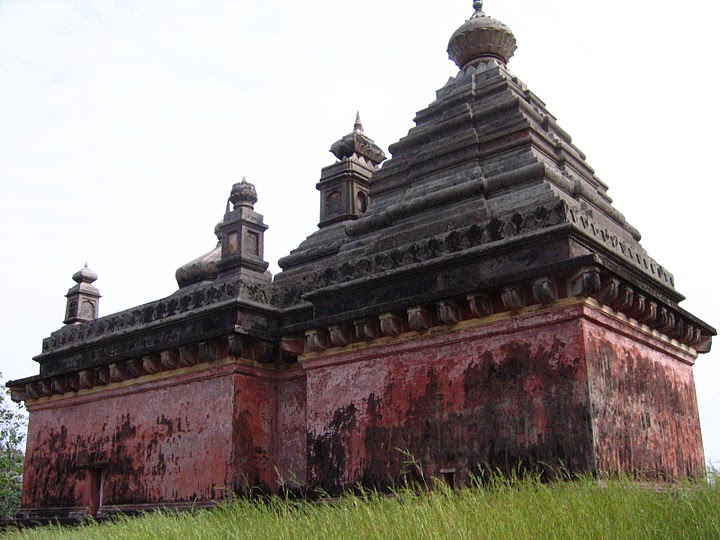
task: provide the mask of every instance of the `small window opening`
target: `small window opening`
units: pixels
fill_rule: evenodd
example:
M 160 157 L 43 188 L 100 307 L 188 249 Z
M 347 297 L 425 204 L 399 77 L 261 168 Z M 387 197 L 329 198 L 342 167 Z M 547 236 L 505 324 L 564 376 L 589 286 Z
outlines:
M 456 489 L 456 484 L 455 477 L 456 471 L 453 467 L 453 469 L 442 469 L 440 471 L 442 479 L 445 483 L 450 489 Z
M 88 513 L 95 518 L 102 504 L 103 486 L 103 469 L 99 468 L 88 468 L 89 480 L 89 504 Z
M 362 192 L 358 192 L 357 197 L 357 209 L 359 213 L 365 213 L 367 209 L 367 197 L 365 193 L 361 191 Z

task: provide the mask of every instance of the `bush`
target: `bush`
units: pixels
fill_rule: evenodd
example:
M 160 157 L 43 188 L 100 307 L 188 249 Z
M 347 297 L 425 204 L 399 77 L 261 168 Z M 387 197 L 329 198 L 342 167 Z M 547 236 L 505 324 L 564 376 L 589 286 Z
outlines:
M 0 392 L 0 518 L 10 517 L 20 505 L 24 459 L 24 454 L 21 446 L 25 437 L 25 425 L 26 419 L 22 409 L 15 406 L 10 402 L 9 391 L 3 388 Z

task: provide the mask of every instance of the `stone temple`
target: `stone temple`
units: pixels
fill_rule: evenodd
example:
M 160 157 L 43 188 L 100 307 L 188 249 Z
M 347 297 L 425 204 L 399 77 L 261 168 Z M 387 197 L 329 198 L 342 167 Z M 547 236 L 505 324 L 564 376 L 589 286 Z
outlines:
M 714 329 L 680 307 L 672 275 L 641 247 L 640 234 L 612 204 L 607 189 L 542 101 L 506 68 L 517 46 L 510 28 L 482 12 L 482 2 L 475 2 L 475 14 L 452 34 L 448 53 L 460 70 L 437 93 L 437 99 L 418 114 L 408 135 L 389 147 L 391 159 L 366 134 L 359 118 L 353 130 L 330 147 L 336 160 L 319 173 L 320 220 L 318 229 L 278 263 L 283 270 L 273 278 L 263 257 L 265 224 L 255 209 L 256 187 L 245 181 L 233 185 L 222 220 L 215 228 L 218 246 L 177 270 L 178 290 L 172 296 L 99 318 L 96 275 L 86 267 L 72 277 L 77 284 L 68 291 L 64 326 L 43 341 L 38 375 L 8 383 L 15 400 L 24 401 L 31 415 L 20 520 L 35 521 L 109 515 L 159 507 L 203 506 L 234 492 L 322 489 L 333 494 L 351 485 L 382 486 L 401 480 L 420 464 L 426 477 L 459 485 L 488 468 L 506 471 L 518 466 L 552 476 L 559 466 L 572 473 L 607 474 L 622 472 L 658 481 L 704 475 L 704 460 L 692 368 L 698 354 L 709 351 Z

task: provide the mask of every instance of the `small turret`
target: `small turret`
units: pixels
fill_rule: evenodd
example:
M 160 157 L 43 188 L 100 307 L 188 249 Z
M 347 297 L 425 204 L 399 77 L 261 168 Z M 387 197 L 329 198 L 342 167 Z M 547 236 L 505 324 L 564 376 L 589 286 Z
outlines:
M 70 288 L 66 294 L 67 302 L 66 313 L 64 324 L 77 324 L 93 320 L 98 318 L 98 309 L 100 294 L 98 289 L 93 284 L 98 278 L 97 274 L 88 268 L 87 262 L 84 267 L 73 275 L 72 278 L 77 284 Z
M 368 194 L 370 189 L 369 181 L 372 175 L 386 158 L 385 152 L 365 135 L 358 111 L 353 131 L 334 143 L 329 151 L 340 161 L 323 169 L 320 180 L 316 187 L 321 192 L 320 227 L 351 219 L 355 219 L 366 211 L 369 200 Z
M 269 264 L 264 261 L 264 233 L 268 226 L 264 224 L 262 215 L 254 211 L 254 205 L 258 199 L 255 187 L 244 178 L 241 182 L 233 185 L 228 201 L 228 208 L 222 221 L 216 228 L 221 247 L 221 256 L 217 263 L 217 267 L 220 273 L 220 277 L 238 272 L 257 276 L 264 276 Z

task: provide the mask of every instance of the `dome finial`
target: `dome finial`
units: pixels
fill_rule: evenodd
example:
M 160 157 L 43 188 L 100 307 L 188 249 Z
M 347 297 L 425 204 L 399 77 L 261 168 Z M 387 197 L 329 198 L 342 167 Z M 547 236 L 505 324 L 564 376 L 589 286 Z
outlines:
M 480 64 L 496 61 L 505 66 L 517 48 L 515 38 L 510 29 L 501 22 L 483 13 L 483 0 L 474 0 L 473 5 L 475 11 L 468 21 L 455 31 L 450 40 L 448 47 L 449 56 L 461 70 L 471 67 L 476 67 Z
M 338 160 L 348 159 L 354 156 L 361 157 L 377 168 L 386 158 L 384 152 L 365 134 L 359 112 L 357 112 L 353 131 L 334 143 L 331 147 L 330 152 L 334 154 Z
M 254 204 L 258 201 L 257 193 L 254 185 L 248 182 L 244 176 L 242 181 L 233 185 L 229 199 L 235 209 L 242 207 L 246 207 L 253 209 Z

